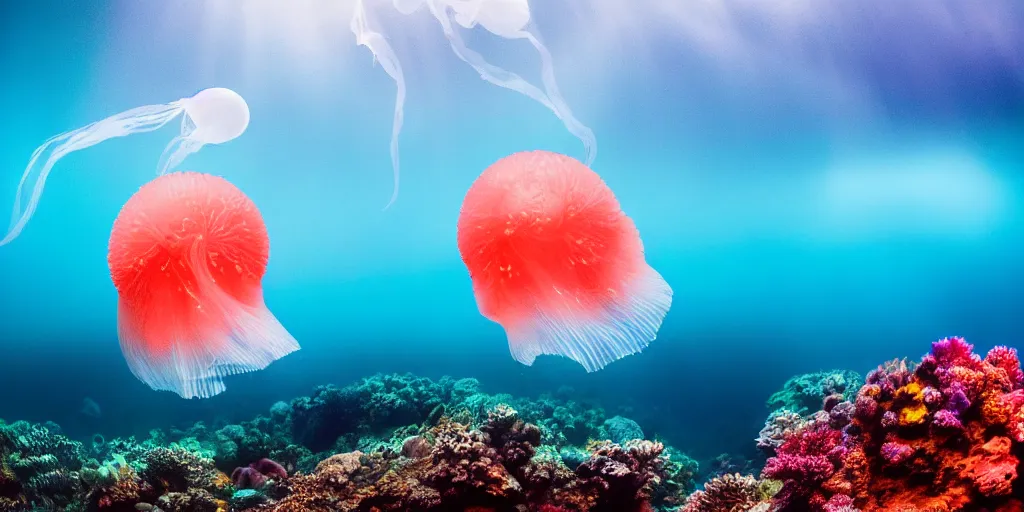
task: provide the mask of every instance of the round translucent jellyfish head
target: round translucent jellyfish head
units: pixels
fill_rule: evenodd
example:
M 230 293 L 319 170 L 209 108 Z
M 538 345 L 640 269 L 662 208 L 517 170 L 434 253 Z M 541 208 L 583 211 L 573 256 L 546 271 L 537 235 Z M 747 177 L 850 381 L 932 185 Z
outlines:
M 245 131 L 249 123 L 250 113 L 247 104 L 241 96 L 232 90 L 224 88 L 208 88 L 191 97 L 178 100 L 184 111 L 180 135 L 169 144 L 161 157 L 158 171 L 161 175 L 181 164 L 188 155 L 197 151 L 205 144 L 220 144 L 235 139 Z
M 246 130 L 250 117 L 248 106 L 242 97 L 232 90 L 223 88 L 208 88 L 191 97 L 184 98 L 164 104 L 148 105 L 127 110 L 83 127 L 54 136 L 38 147 L 32 155 L 17 188 L 8 232 L 0 241 L 0 246 L 10 243 L 21 233 L 36 210 L 49 174 L 58 160 L 71 153 L 113 138 L 157 130 L 178 117 L 182 118 L 180 132 L 166 147 L 158 163 L 157 174 L 163 174 L 181 164 L 188 155 L 197 151 L 205 144 L 220 144 L 238 137 Z
M 485 81 L 523 94 L 553 112 L 564 124 L 569 132 L 584 144 L 586 165 L 592 165 L 596 152 L 596 141 L 592 130 L 576 119 L 560 92 L 555 77 L 553 59 L 531 25 L 531 11 L 527 0 L 392 0 L 389 5 L 403 15 L 411 16 L 425 7 L 438 23 L 454 54 L 474 69 Z M 356 0 L 355 9 L 350 27 L 356 37 L 357 44 L 366 47 L 396 83 L 396 96 L 391 143 L 391 156 L 394 180 L 394 189 L 388 207 L 396 200 L 399 188 L 399 168 L 398 139 L 402 126 L 406 86 L 400 60 L 383 34 L 386 30 L 375 25 L 373 17 L 374 10 L 388 4 L 374 2 L 374 9 L 367 8 L 368 0 Z M 540 55 L 542 88 L 528 82 L 517 74 L 491 64 L 465 44 L 459 31 L 473 29 L 478 25 L 493 35 L 506 39 L 526 39 Z
M 192 97 L 180 100 L 184 106 L 186 116 L 195 124 L 195 130 L 191 133 L 191 137 L 207 144 L 220 144 L 234 139 L 244 133 L 250 121 L 250 114 L 247 103 L 238 93 L 226 88 L 210 88 L 201 91 Z

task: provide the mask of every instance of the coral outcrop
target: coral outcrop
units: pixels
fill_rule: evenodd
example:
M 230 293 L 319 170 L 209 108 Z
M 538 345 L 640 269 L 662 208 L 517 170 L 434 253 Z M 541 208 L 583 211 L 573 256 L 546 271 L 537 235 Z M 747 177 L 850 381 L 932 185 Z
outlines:
M 916 365 L 902 361 L 890 361 L 870 373 L 852 403 L 840 400 L 824 401 L 825 408 L 814 415 L 794 432 L 787 433 L 763 471 L 763 477 L 784 481 L 783 489 L 772 500 L 780 510 L 832 511 L 857 509 L 863 512 L 888 511 L 950 512 L 964 510 L 1017 511 L 1024 508 L 1024 491 L 1020 483 L 1020 456 L 1024 450 L 1024 384 L 1016 350 L 997 346 L 982 359 L 963 338 L 948 338 L 933 343 L 931 352 Z

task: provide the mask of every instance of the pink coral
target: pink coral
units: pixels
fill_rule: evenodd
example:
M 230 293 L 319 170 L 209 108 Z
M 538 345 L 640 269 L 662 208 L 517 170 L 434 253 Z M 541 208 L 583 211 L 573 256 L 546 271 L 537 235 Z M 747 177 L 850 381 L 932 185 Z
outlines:
M 790 437 L 778 448 L 776 456 L 769 459 L 762 472 L 763 478 L 785 481 L 784 487 L 776 497 L 781 503 L 791 505 L 805 500 L 825 502 L 829 496 L 824 496 L 821 485 L 833 476 L 842 457 L 844 450 L 840 443 L 842 436 L 840 432 L 830 428 L 825 424 L 811 423 L 795 435 Z
M 985 362 L 1004 371 L 1011 385 L 1015 387 L 1020 387 L 1024 382 L 1024 376 L 1018 356 L 1017 350 L 1003 346 L 996 346 L 987 353 Z

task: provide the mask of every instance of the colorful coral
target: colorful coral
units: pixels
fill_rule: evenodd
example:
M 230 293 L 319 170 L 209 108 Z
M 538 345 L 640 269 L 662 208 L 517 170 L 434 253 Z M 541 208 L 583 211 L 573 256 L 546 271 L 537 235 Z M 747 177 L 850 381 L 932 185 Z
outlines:
M 268 510 L 281 511 L 394 510 L 516 510 L 648 512 L 677 510 L 694 486 L 697 462 L 659 442 L 644 441 L 639 425 L 622 415 L 607 419 L 602 408 L 565 398 L 565 391 L 531 400 L 482 393 L 475 379 L 425 379 L 408 375 L 379 375 L 347 387 L 322 386 L 312 396 L 274 404 L 267 415 L 236 424 L 198 422 L 188 428 L 154 429 L 145 439 L 88 437 L 88 449 L 62 435 L 56 424 L 0 423 L 0 511 L 37 509 L 100 512 L 146 510 L 167 512 Z M 564 464 L 562 454 L 571 454 L 572 468 Z
M 931 351 L 917 366 L 894 360 L 871 372 L 854 400 L 852 421 L 840 427 L 817 415 L 796 431 L 790 433 L 764 467 L 763 477 L 784 481 L 783 488 L 773 499 L 775 505 L 786 510 L 826 511 L 853 507 L 864 512 L 915 510 L 945 512 L 964 510 L 1021 510 L 1024 495 L 1018 482 L 1019 457 L 1023 450 L 1024 384 L 1016 350 L 997 346 L 984 359 L 973 353 L 973 346 L 961 338 L 947 338 L 933 343 Z

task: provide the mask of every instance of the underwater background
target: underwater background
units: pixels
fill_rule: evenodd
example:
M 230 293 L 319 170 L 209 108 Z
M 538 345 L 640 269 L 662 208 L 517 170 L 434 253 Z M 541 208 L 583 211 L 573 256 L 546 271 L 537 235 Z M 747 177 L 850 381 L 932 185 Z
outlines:
M 106 265 L 107 240 L 120 206 L 154 174 L 157 158 L 176 128 L 116 139 L 68 156 L 53 170 L 37 214 L 17 241 L 0 249 L 0 418 L 58 422 L 71 437 L 129 435 L 216 418 L 241 421 L 329 382 L 344 385 L 380 372 L 477 378 L 487 392 L 533 396 L 568 386 L 570 396 L 628 412 L 645 430 L 698 458 L 748 450 L 768 411 L 764 401 L 794 374 L 839 368 L 864 372 L 898 356 L 917 359 L 933 340 L 959 334 L 984 351 L 997 344 L 1020 347 L 1024 328 L 1024 3 L 994 0 L 979 8 L 962 1 L 786 2 L 776 8 L 743 1 L 680 2 L 639 0 L 630 8 L 599 2 L 551 2 L 535 7 L 535 21 L 554 57 L 560 87 L 575 115 L 595 131 L 599 148 L 594 166 L 640 229 L 649 262 L 675 290 L 672 308 L 651 347 L 591 375 L 569 360 L 543 356 L 530 368 L 511 359 L 502 328 L 480 316 L 454 238 L 461 199 L 476 176 L 497 159 L 520 150 L 545 149 L 583 158 L 581 146 L 551 113 L 522 96 L 486 83 L 454 56 L 429 16 L 382 16 L 410 83 L 401 147 L 402 179 L 398 201 L 382 212 L 393 188 L 388 151 L 394 85 L 365 49 L 356 47 L 336 2 L 307 2 L 72 2 L 42 1 L 0 3 L 1 198 L 10 198 L 31 152 L 48 137 L 139 105 L 168 102 L 214 86 L 233 88 L 246 98 L 253 116 L 245 136 L 191 156 L 182 168 L 226 176 L 259 205 L 271 237 L 271 258 L 263 284 L 267 305 L 303 347 L 263 371 L 227 378 L 227 392 L 210 399 L 186 401 L 171 393 L 152 391 L 129 373 L 116 340 L 116 299 Z M 535 80 L 536 57 L 527 45 L 474 33 L 473 45 L 500 64 Z M 99 405 L 99 418 L 80 412 L 85 397 Z

